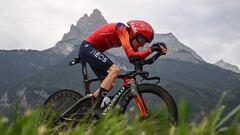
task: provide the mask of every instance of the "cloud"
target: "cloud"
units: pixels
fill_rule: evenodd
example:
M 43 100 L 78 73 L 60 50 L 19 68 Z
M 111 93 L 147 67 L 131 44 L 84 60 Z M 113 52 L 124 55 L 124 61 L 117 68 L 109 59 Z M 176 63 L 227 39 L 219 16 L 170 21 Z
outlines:
M 1 20 L 0 25 L 1 32 L 0 30 L 0 49 L 6 49 L 23 48 L 30 49 L 28 48 L 35 49 L 40 49 L 40 50 L 48 48 L 55 45 L 55 43 L 61 39 L 64 33 L 68 32 L 70 25 L 78 20 L 80 16 L 82 16 L 83 12 L 92 12 L 92 9 L 88 11 L 84 10 L 84 6 L 81 6 L 81 2 L 74 0 L 69 0 L 67 4 L 65 0 L 36 0 L 32 1 L 26 0 L 11 1 L 7 0 L 2 0 L 0 4 L 1 11 L 0 16 Z M 86 5 L 91 6 L 94 4 L 91 2 L 85 2 Z

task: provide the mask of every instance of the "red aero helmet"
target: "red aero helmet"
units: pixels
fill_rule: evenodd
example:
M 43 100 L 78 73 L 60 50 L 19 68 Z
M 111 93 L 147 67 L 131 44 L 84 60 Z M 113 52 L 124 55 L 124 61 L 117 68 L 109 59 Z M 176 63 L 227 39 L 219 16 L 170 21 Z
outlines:
M 134 38 L 138 38 L 136 37 L 140 35 L 142 36 L 146 39 L 145 40 L 150 43 L 153 40 L 154 36 L 154 31 L 151 25 L 148 23 L 144 21 L 138 20 L 130 20 L 132 21 L 128 21 L 127 24 L 129 25 L 131 33 L 132 33 Z

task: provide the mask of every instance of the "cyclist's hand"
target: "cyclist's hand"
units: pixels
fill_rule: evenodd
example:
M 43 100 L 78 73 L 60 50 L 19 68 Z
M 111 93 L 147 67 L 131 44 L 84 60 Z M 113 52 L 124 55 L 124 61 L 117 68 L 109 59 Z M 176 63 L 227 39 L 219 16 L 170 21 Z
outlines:
M 160 51 L 160 45 L 158 43 L 154 43 L 151 47 L 152 52 L 155 51 Z
M 161 51 L 160 49 L 161 54 L 160 52 L 161 55 L 166 55 L 167 49 L 166 44 L 163 42 L 159 42 L 160 46 Z
M 167 51 L 167 48 L 165 43 L 163 42 L 156 42 L 158 43 L 154 43 L 151 47 L 152 51 L 160 51 L 161 56 L 162 55 L 165 55 Z

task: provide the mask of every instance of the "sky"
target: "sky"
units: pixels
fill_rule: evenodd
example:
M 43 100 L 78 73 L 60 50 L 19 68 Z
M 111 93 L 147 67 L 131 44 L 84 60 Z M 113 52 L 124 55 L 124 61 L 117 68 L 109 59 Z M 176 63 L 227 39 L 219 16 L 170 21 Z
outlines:
M 240 0 L 1 0 L 0 5 L 0 49 L 8 50 L 13 49 L 32 49 L 43 50 L 54 46 L 56 42 L 62 39 L 63 34 L 69 32 L 71 24 L 75 24 L 85 13 L 91 14 L 95 8 L 100 10 L 105 18 L 109 22 L 125 22 L 132 19 L 140 19 L 145 20 L 151 24 L 155 30 L 156 33 L 162 34 L 171 32 L 177 37 L 179 41 L 188 46 L 198 53 L 204 60 L 210 63 L 214 63 L 219 60 L 222 59 L 232 64 L 240 66 Z

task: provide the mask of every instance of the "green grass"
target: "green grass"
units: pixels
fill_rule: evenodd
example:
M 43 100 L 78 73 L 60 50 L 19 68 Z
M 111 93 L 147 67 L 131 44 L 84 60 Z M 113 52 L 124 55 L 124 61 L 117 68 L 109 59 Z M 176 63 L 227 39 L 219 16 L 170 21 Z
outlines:
M 186 104 L 184 101 L 179 104 L 179 118 L 180 118 L 178 126 L 169 125 L 165 122 L 159 118 L 154 117 L 144 120 L 140 120 L 138 116 L 132 121 L 128 121 L 129 116 L 125 115 L 120 116 L 113 113 L 106 116 L 96 122 L 88 123 L 84 121 L 80 123 L 72 129 L 72 123 L 64 123 L 56 127 L 52 128 L 49 126 L 49 122 L 45 122 L 41 120 L 40 113 L 40 109 L 28 110 L 26 112 L 22 113 L 17 112 L 16 115 L 11 123 L 9 123 L 7 118 L 5 117 L 0 118 L 0 135 L 47 135 L 51 134 L 70 135 L 122 135 L 160 135 L 158 134 L 167 135 L 214 135 L 218 134 L 222 135 L 240 135 L 240 105 L 234 109 L 225 116 L 222 115 L 224 109 L 224 105 L 217 104 L 216 106 L 209 115 L 204 117 L 197 121 L 189 122 L 188 117 L 188 109 Z M 161 114 L 158 115 L 161 117 Z

